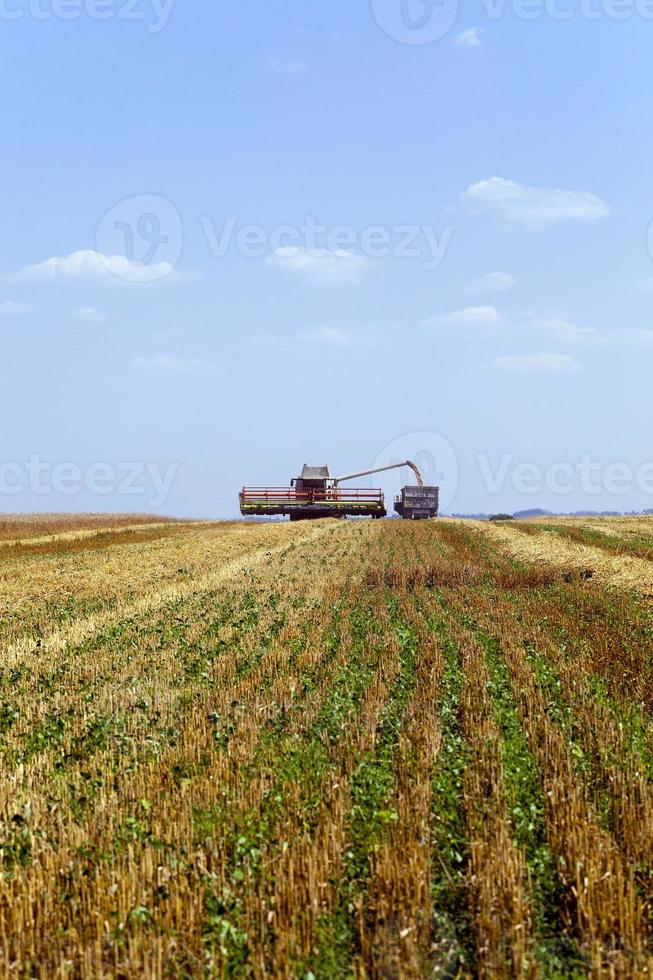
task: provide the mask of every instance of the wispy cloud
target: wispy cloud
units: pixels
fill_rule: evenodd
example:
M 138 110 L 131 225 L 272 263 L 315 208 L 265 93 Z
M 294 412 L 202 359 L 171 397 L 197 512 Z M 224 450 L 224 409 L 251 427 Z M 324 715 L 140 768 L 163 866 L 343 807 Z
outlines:
M 352 347 L 352 337 L 350 332 L 344 329 L 325 325 L 302 331 L 298 336 L 301 341 L 311 345 L 324 346 L 341 349 Z
M 562 354 L 540 352 L 535 354 L 501 356 L 494 358 L 491 364 L 496 368 L 522 374 L 545 373 L 578 373 L 581 369 L 580 365 L 571 356 Z
M 158 354 L 147 356 L 141 356 L 131 359 L 130 366 L 134 369 L 147 372 L 202 377 L 214 376 L 220 373 L 220 369 L 215 363 L 199 358 L 173 356 L 165 354 Z
M 30 315 L 38 312 L 38 308 L 32 305 L 10 300 L 0 302 L 0 316 L 5 317 Z
M 462 46 L 470 48 L 477 48 L 482 46 L 481 35 L 486 32 L 484 27 L 472 27 L 463 31 L 456 36 L 455 42 L 458 46 Z
M 267 261 L 272 267 L 283 270 L 302 277 L 308 281 L 325 285 L 334 285 L 358 282 L 371 265 L 369 260 L 355 253 L 343 250 L 309 249 L 294 247 L 278 249 Z
M 73 311 L 74 318 L 81 321 L 97 323 L 106 322 L 109 318 L 107 314 L 92 307 L 81 307 Z
M 469 293 L 501 293 L 506 292 L 514 288 L 516 284 L 516 280 L 512 275 L 502 272 L 492 272 L 483 275 L 475 279 L 468 284 L 466 288 Z
M 592 326 L 582 327 L 565 317 L 542 318 L 532 317 L 527 324 L 530 328 L 546 332 L 565 344 L 576 343 L 594 338 L 597 334 L 596 328 Z
M 276 74 L 295 75 L 305 74 L 308 70 L 308 65 L 302 62 L 296 61 L 287 61 L 276 59 L 270 59 L 267 64 L 269 69 Z
M 197 280 L 198 276 L 194 273 L 176 274 L 174 267 L 166 262 L 138 265 L 122 255 L 107 255 L 89 249 L 77 251 L 65 256 L 56 256 L 4 276 L 4 281 L 12 283 L 57 283 L 89 281 L 95 283 L 147 283 L 167 279 L 177 282 Z
M 486 211 L 497 215 L 509 222 L 535 229 L 542 229 L 563 221 L 584 220 L 597 220 L 610 214 L 609 206 L 599 197 L 589 192 L 541 188 L 523 185 L 515 181 L 498 177 L 492 177 L 471 185 L 462 196 L 463 200 L 473 212 Z
M 600 341 L 600 335 L 595 327 L 578 325 L 565 315 L 547 316 L 537 315 L 531 311 L 501 311 L 493 305 L 479 305 L 456 310 L 426 319 L 421 323 L 426 329 L 458 331 L 467 337 L 475 332 L 476 336 L 495 336 L 500 331 L 501 335 L 523 338 L 525 334 L 529 336 L 539 334 L 549 342 L 553 340 L 558 344 L 567 346 Z M 470 284 L 468 288 L 474 291 L 480 290 L 479 284 L 487 277 L 493 285 L 496 290 L 499 283 L 507 289 L 509 284 L 500 279 L 496 283 L 492 278 L 494 274 Z M 498 278 L 504 274 L 497 273 Z
M 501 315 L 497 309 L 491 305 L 469 307 L 429 318 L 422 322 L 422 326 L 428 328 L 481 328 L 485 329 L 497 327 L 501 322 Z
M 653 350 L 653 330 L 644 328 L 628 328 L 618 332 L 617 337 L 624 340 L 627 346 L 638 349 Z

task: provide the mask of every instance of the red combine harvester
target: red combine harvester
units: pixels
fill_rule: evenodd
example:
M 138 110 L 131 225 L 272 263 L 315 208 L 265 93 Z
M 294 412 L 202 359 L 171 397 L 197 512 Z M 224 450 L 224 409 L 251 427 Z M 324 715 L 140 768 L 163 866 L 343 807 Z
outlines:
M 409 460 L 398 463 L 337 477 L 332 476 L 328 466 L 314 466 L 304 465 L 301 475 L 292 480 L 290 488 L 262 488 L 244 487 L 239 496 L 241 513 L 245 516 L 289 516 L 291 521 L 335 517 L 358 516 L 378 519 L 387 516 L 384 495 L 381 489 L 341 489 L 340 484 L 356 478 L 406 466 L 410 467 L 416 475 L 417 487 L 403 487 L 402 496 L 395 501 L 395 510 L 405 519 L 423 519 L 438 516 L 438 487 L 426 487 L 417 466 Z

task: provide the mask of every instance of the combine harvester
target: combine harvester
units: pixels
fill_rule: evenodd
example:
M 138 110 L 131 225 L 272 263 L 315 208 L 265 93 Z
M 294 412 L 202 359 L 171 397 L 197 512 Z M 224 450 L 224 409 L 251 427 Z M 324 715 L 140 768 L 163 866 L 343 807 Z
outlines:
M 384 495 L 381 489 L 341 489 L 340 484 L 358 478 L 406 466 L 413 469 L 418 485 L 404 487 L 394 503 L 394 509 L 404 519 L 428 519 L 438 516 L 439 500 L 439 487 L 426 487 L 419 470 L 413 462 L 407 460 L 402 462 L 337 477 L 332 477 L 328 466 L 314 466 L 304 465 L 301 475 L 292 480 L 290 488 L 262 488 L 244 487 L 239 496 L 241 513 L 245 516 L 289 516 L 291 521 L 350 516 L 379 519 L 387 516 Z

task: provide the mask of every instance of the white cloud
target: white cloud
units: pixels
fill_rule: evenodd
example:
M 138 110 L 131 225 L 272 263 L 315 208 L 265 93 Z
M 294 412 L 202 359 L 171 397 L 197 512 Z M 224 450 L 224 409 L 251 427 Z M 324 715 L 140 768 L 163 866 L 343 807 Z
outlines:
M 314 346 L 329 347 L 342 350 L 346 349 L 356 351 L 369 350 L 378 346 L 383 341 L 383 332 L 375 326 L 357 326 L 352 329 L 348 329 L 326 325 L 320 325 L 308 329 L 297 334 L 297 339 L 305 344 Z
M 332 347 L 341 349 L 351 347 L 352 343 L 352 337 L 348 331 L 340 328 L 325 325 L 309 329 L 299 334 L 299 339 L 308 344 Z
M 538 329 L 549 333 L 565 344 L 576 343 L 590 338 L 595 336 L 597 332 L 595 328 L 591 326 L 587 327 L 581 327 L 564 317 L 544 318 L 535 318 L 530 319 L 529 326 L 534 329 Z
M 96 323 L 105 322 L 109 319 L 107 314 L 92 307 L 81 307 L 73 311 L 74 318 L 85 322 L 92 322 Z
M 176 274 L 173 266 L 166 262 L 139 265 L 120 255 L 107 255 L 89 249 L 77 251 L 66 256 L 49 258 L 43 262 L 23 268 L 17 272 L 6 275 L 3 280 L 13 283 L 51 283 L 89 281 L 97 283 L 146 283 L 173 277 L 176 282 L 197 280 L 197 273 Z
M 580 365 L 569 355 L 546 353 L 539 353 L 535 354 L 502 356 L 493 359 L 492 365 L 501 369 L 524 374 L 539 373 L 575 373 L 581 370 Z
M 305 74 L 308 70 L 308 66 L 302 62 L 284 61 L 276 59 L 270 59 L 268 62 L 268 68 L 275 73 L 279 74 L 294 75 Z
M 498 326 L 501 322 L 501 316 L 499 312 L 493 305 L 469 307 L 441 315 L 429 318 L 423 321 L 422 326 L 430 328 L 432 327 L 457 328 L 473 327 L 486 329 Z
M 277 334 L 269 330 L 265 330 L 250 334 L 244 336 L 244 340 L 250 347 L 259 348 L 278 348 L 280 344 L 279 338 Z
M 592 326 L 580 326 L 564 315 L 544 317 L 536 315 L 532 311 L 512 312 L 501 312 L 493 305 L 480 305 L 461 309 L 423 320 L 422 326 L 428 328 L 458 330 L 479 330 L 488 335 L 493 335 L 498 329 L 515 337 L 538 332 L 546 337 L 548 341 L 554 340 L 559 344 L 567 346 L 584 342 L 596 342 L 600 339 L 597 329 Z M 504 277 L 500 272 L 470 283 L 468 288 L 475 292 L 482 280 L 488 279 L 496 290 L 500 284 L 507 288 L 508 284 L 501 278 L 494 282 L 493 276 Z
M 516 279 L 510 274 L 501 272 L 492 272 L 481 276 L 469 283 L 466 288 L 469 293 L 480 293 L 484 292 L 497 293 L 507 292 L 515 287 L 516 283 Z
M 456 37 L 455 42 L 457 45 L 471 48 L 477 48 L 482 46 L 481 35 L 486 32 L 484 27 L 472 27 L 463 31 Z
M 130 367 L 141 371 L 190 376 L 214 376 L 220 372 L 217 365 L 209 361 L 200 358 L 180 357 L 163 354 L 147 356 L 141 356 L 131 359 Z
M 564 220 L 595 220 L 606 216 L 611 212 L 608 206 L 600 197 L 587 192 L 531 187 L 498 176 L 471 185 L 462 196 L 472 211 L 487 211 L 495 213 L 510 222 L 533 228 L 544 228 Z
M 37 307 L 25 303 L 7 300 L 0 303 L 0 316 L 19 316 L 31 314 L 38 312 Z
M 343 250 L 311 249 L 295 247 L 286 247 L 276 251 L 267 261 L 271 266 L 299 275 L 311 282 L 330 285 L 358 282 L 371 263 L 365 258 L 355 253 Z
M 642 328 L 628 328 L 618 332 L 623 335 L 628 345 L 635 348 L 640 349 L 653 350 L 653 330 Z

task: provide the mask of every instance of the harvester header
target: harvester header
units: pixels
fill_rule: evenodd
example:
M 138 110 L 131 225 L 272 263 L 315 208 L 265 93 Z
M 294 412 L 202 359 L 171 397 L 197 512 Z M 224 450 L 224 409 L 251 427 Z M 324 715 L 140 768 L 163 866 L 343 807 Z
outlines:
M 300 475 L 292 480 L 290 487 L 243 487 L 239 497 L 241 514 L 245 516 L 289 516 L 291 521 L 332 517 L 358 516 L 378 519 L 388 516 L 382 489 L 342 489 L 339 484 L 358 478 L 402 467 L 408 467 L 413 470 L 418 485 L 404 487 L 400 496 L 395 499 L 395 511 L 405 519 L 424 519 L 438 516 L 439 488 L 425 486 L 419 468 L 411 461 L 407 460 L 338 477 L 332 475 L 328 465 L 313 466 L 305 464 Z

